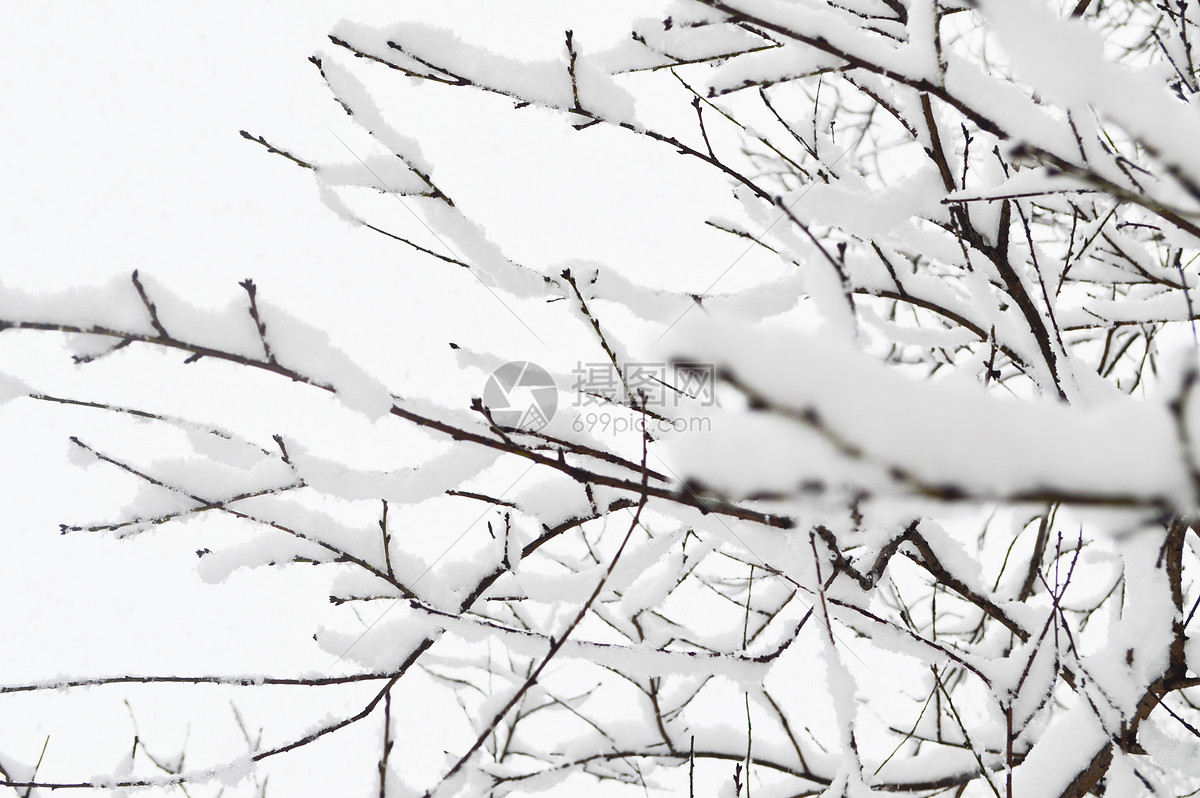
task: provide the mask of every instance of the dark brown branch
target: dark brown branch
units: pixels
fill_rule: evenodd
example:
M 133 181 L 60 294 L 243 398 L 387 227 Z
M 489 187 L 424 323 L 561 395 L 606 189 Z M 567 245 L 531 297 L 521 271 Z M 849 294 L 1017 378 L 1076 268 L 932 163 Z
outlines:
M 108 463 L 155 486 L 185 496 L 198 504 L 201 509 L 217 509 L 234 517 L 266 526 L 286 533 L 296 538 L 313 544 L 335 555 L 339 561 L 350 562 L 397 588 L 404 597 L 416 597 L 408 588 L 386 572 L 379 569 L 362 559 L 319 538 L 274 521 L 260 518 L 229 507 L 220 502 L 205 499 L 184 488 L 171 485 L 95 449 L 74 436 L 70 437 L 71 442 L 103 461 Z
M 244 130 L 238 131 L 242 137 L 248 140 L 256 142 L 260 144 L 273 154 L 279 155 L 304 168 L 315 171 L 316 167 L 284 150 L 277 148 L 268 142 L 261 136 L 255 136 Z
M 162 324 L 158 316 L 156 306 L 149 298 L 146 291 L 139 278 L 139 274 L 138 270 L 134 270 L 132 274 L 132 281 L 143 304 L 147 309 L 152 325 L 161 338 L 171 338 Z
M 167 675 L 126 675 L 75 679 L 11 685 L 0 685 L 0 694 L 39 692 L 122 684 L 176 684 L 195 685 L 200 684 L 225 685 L 238 687 L 283 686 L 316 687 L 392 679 L 397 673 L 362 673 L 340 676 L 298 677 L 201 675 L 197 676 Z
M 271 372 L 297 382 L 330 392 L 337 392 L 334 386 L 314 379 L 282 365 L 171 338 L 164 339 L 139 333 L 130 333 L 100 326 L 87 327 L 47 322 L 0 320 L 0 326 L 16 329 L 84 333 L 130 339 L 172 348 L 191 353 L 190 359 L 209 357 Z M 532 462 L 561 472 L 582 483 L 586 482 L 636 493 L 639 489 L 637 482 L 582 468 L 518 445 L 454 426 L 393 404 L 390 414 L 443 434 L 454 440 L 468 442 L 520 456 Z M 792 528 L 794 522 L 791 518 L 753 510 L 717 497 L 704 497 L 684 487 L 678 490 L 649 486 L 648 496 L 693 507 L 705 513 L 713 513 L 755 522 L 778 528 Z
M 267 361 L 272 364 L 277 364 L 266 335 L 267 326 L 260 316 L 256 298 L 257 288 L 252 279 L 247 278 L 238 284 L 247 292 L 249 299 L 249 312 L 258 333 Z
M 468 751 L 461 756 L 442 778 L 441 784 L 452 778 L 484 744 L 508 713 L 537 681 L 541 673 L 562 647 L 575 629 L 588 613 L 611 576 L 633 533 L 637 528 L 648 497 L 646 492 L 648 476 L 645 472 L 645 464 L 647 453 L 647 442 L 643 437 L 643 464 L 642 491 L 634 516 L 624 538 L 595 588 L 565 631 L 551 643 L 550 649 L 524 683 L 495 715 Z M 425 792 L 425 798 L 431 798 L 434 790 Z

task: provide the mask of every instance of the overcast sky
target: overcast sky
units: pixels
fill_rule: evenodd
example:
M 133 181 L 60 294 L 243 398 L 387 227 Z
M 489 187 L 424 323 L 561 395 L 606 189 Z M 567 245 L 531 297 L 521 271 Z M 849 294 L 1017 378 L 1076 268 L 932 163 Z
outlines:
M 397 19 L 444 25 L 511 58 L 561 58 L 564 28 L 573 28 L 584 50 L 600 50 L 624 35 L 634 9 L 653 14 L 650 0 L 478 2 L 244 2 L 199 0 L 87 3 L 42 0 L 6 6 L 0 64 L 0 290 L 53 291 L 123 281 L 136 269 L 157 297 L 169 292 L 200 308 L 246 302 L 238 281 L 253 277 L 261 299 L 309 322 L 397 394 L 438 399 L 462 408 L 483 389 L 480 374 L 459 369 L 449 344 L 565 370 L 596 346 L 586 325 L 566 325 L 565 303 L 520 303 L 485 291 L 473 275 L 339 219 L 321 204 L 312 175 L 239 135 L 244 129 L 313 162 L 353 164 L 377 147 L 342 112 L 307 59 L 316 52 L 354 66 L 395 128 L 419 141 L 437 180 L 513 259 L 551 274 L 581 257 L 645 283 L 693 293 L 734 290 L 756 279 L 746 243 L 696 224 L 705 216 L 738 213 L 728 181 L 654 143 L 599 125 L 577 133 L 554 114 L 514 109 L 509 99 L 423 85 L 348 56 L 325 38 L 340 17 L 378 25 Z M 0 407 L 0 686 L 64 677 L 123 674 L 296 674 L 353 670 L 311 641 L 317 626 L 339 614 L 328 604 L 331 568 L 240 571 L 214 584 L 201 579 L 196 552 L 237 542 L 238 530 L 219 518 L 164 525 L 122 542 L 107 534 L 58 534 L 59 523 L 86 525 L 153 511 L 162 497 L 112 468 L 73 457 L 72 434 L 106 451 L 136 453 L 162 467 L 191 448 L 156 436 L 154 429 L 92 411 L 20 400 Z M 295 739 L 327 717 L 353 714 L 373 690 L 103 688 L 0 698 L 0 765 L 32 764 L 46 746 L 40 776 L 65 782 L 111 773 L 137 733 L 162 757 L 187 749 L 189 768 L 230 760 L 245 752 L 231 704 L 234 697 L 250 732 L 266 726 L 266 745 Z M 137 346 L 78 370 L 58 335 L 0 333 L 0 374 L 15 374 L 45 393 L 120 403 L 227 426 L 267 446 L 276 432 L 322 456 L 379 469 L 414 466 L 437 449 L 420 432 L 371 424 L 317 392 L 206 362 L 185 367 L 180 356 Z M 370 794 L 381 726 L 374 718 L 271 765 L 272 795 Z M 462 720 L 422 711 L 420 673 L 396 688 L 399 767 L 420 784 L 445 771 L 442 744 L 463 732 Z M 408 201 L 374 196 L 372 222 L 424 236 Z M 469 532 L 478 510 L 429 520 L 431 546 Z M 607 307 L 605 320 L 636 340 L 639 326 Z M 671 110 L 647 101 L 639 118 L 669 116 Z
M 324 37 L 340 16 L 379 24 L 398 11 L 391 3 L 43 2 L 9 5 L 0 68 L 5 121 L 0 127 L 0 284 L 43 292 L 127 278 L 132 271 L 202 307 L 220 307 L 243 298 L 237 281 L 253 276 L 263 298 L 324 329 L 376 374 L 435 395 L 455 378 L 448 342 L 484 343 L 532 358 L 557 358 L 469 277 L 339 220 L 319 203 L 312 176 L 240 137 L 243 128 L 309 158 L 349 162 L 345 144 L 368 146 L 353 130 L 306 59 L 317 51 L 336 51 Z M 201 583 L 193 551 L 214 535 L 211 527 L 170 525 L 125 543 L 99 535 L 58 536 L 58 524 L 109 521 L 143 494 L 113 469 L 68 467 L 70 434 L 111 446 L 138 446 L 138 430 L 80 411 L 21 401 L 0 409 L 1 605 L 21 611 L 5 613 L 0 684 L 67 676 L 127 673 L 250 673 L 329 668 L 328 656 L 309 643 L 316 617 L 329 610 L 323 578 L 236 576 L 217 586 Z M 444 176 L 480 192 L 479 206 L 493 208 L 490 231 L 521 256 L 549 262 L 583 253 L 637 271 L 633 258 L 654 258 L 685 245 L 665 230 L 636 227 L 658 203 L 681 203 L 687 183 L 640 194 L 627 182 L 659 161 L 658 153 L 633 151 L 608 164 L 580 161 L 570 130 L 540 138 L 517 119 L 506 129 L 478 107 L 451 108 L 439 97 L 417 97 L 410 82 L 386 73 L 396 90 L 380 102 L 406 101 L 395 124 L 420 139 Z M 155 408 L 245 428 L 264 439 L 282 426 L 320 447 L 373 456 L 359 447 L 374 432 L 358 420 L 332 431 L 304 423 L 304 411 L 254 400 L 204 378 L 181 377 L 176 358 L 159 373 L 144 360 L 118 358 L 77 371 L 56 336 L 8 333 L 0 343 L 0 371 L 21 376 L 46 393 L 142 404 L 153 385 Z M 32 763 L 49 737 L 41 776 L 65 780 L 103 774 L 132 743 L 133 727 L 117 689 L 37 697 L 5 696 L 0 764 Z M 583 4 L 532 3 L 464 12 L 460 2 L 402 6 L 399 16 L 447 25 L 510 55 L 555 57 L 564 27 L 579 25 Z M 166 756 L 192 728 L 188 751 L 193 765 L 241 753 L 226 693 L 132 691 L 138 730 Z M 271 781 L 280 794 L 312 793 L 323 781 L 346 795 L 373 775 L 369 757 L 353 762 L 356 747 L 376 745 L 371 725 L 292 761 Z M 237 696 L 249 725 L 274 720 L 281 738 L 360 701 L 357 695 L 266 694 Z M 614 13 L 611 20 L 591 20 L 590 42 L 612 40 L 628 26 Z M 701 290 L 733 257 L 720 251 L 696 278 Z M 557 217 L 569 190 L 576 215 Z M 680 274 L 697 267 L 684 257 Z
M 311 175 L 238 135 L 242 128 L 309 159 L 352 163 L 372 146 L 345 118 L 307 58 L 318 51 L 354 64 L 398 129 L 418 139 L 457 199 L 482 213 L 487 231 L 514 257 L 545 270 L 582 256 L 639 279 L 705 291 L 745 249 L 735 239 L 663 222 L 689 219 L 697 196 L 722 196 L 737 209 L 724 182 L 632 136 L 598 127 L 581 133 L 541 112 L 512 113 L 509 100 L 434 93 L 386 70 L 347 58 L 324 37 L 341 16 L 378 25 L 399 18 L 444 25 L 509 57 L 559 58 L 564 28 L 573 27 L 583 48 L 602 49 L 626 34 L 631 8 L 650 13 L 644 2 L 608 3 L 601 18 L 585 3 L 535 2 L 474 6 L 464 3 L 243 3 L 219 2 L 22 3 L 6 7 L 0 78 L 5 120 L 0 126 L 0 284 L 38 292 L 92 286 L 139 272 L 147 284 L 212 309 L 245 300 L 237 281 L 254 277 L 262 298 L 314 324 L 394 390 L 465 402 L 483 387 L 462 383 L 447 342 L 560 365 L 578 358 L 558 307 L 518 307 L 483 291 L 472 276 L 337 219 L 320 202 Z M 329 656 L 310 641 L 315 622 L 329 607 L 324 576 L 236 574 L 220 585 L 203 584 L 193 551 L 220 537 L 210 524 L 168 525 L 124 543 L 103 535 L 58 535 L 58 524 L 103 522 L 154 499 L 112 468 L 68 466 L 71 434 L 98 445 L 138 449 L 143 431 L 90 411 L 19 401 L 0 408 L 1 606 L 23 608 L 4 617 L 0 685 L 64 676 L 129 673 L 257 673 L 330 668 Z M 332 456 L 355 456 L 363 467 L 394 467 L 398 448 L 414 463 L 433 450 L 419 435 L 390 439 L 358 418 L 323 423 L 321 399 L 248 393 L 168 356 L 121 357 L 76 370 L 58 336 L 8 333 L 0 339 L 0 371 L 20 376 L 45 393 L 125 403 L 236 427 L 262 441 L 281 430 Z M 105 772 L 130 744 L 134 730 L 118 690 L 93 690 L 36 698 L 5 696 L 0 763 L 33 762 L 49 736 L 41 776 L 68 780 Z M 140 733 L 167 755 L 192 727 L 188 748 L 193 765 L 241 753 L 226 693 L 131 692 Z M 346 795 L 373 778 L 374 724 L 291 760 L 272 788 L 289 795 L 289 777 L 309 795 L 322 783 Z M 249 726 L 272 721 L 280 738 L 361 702 L 358 693 L 238 695 Z M 401 202 L 375 206 L 382 224 L 412 225 L 410 208 Z M 741 278 L 735 269 L 720 286 L 734 289 Z
M 329 46 L 324 37 L 340 15 L 376 22 L 380 3 L 46 3 L 11 4 L 5 9 L 7 37 L 0 54 L 0 96 L 4 100 L 0 168 L 0 282 L 27 289 L 50 290 L 127 278 L 134 269 L 200 305 L 221 306 L 238 298 L 238 280 L 254 276 L 268 299 L 325 328 L 340 342 L 405 339 L 445 348 L 447 329 L 428 330 L 453 313 L 415 313 L 424 304 L 417 265 L 406 269 L 392 247 L 344 224 L 319 204 L 312 177 L 237 135 L 242 128 L 329 158 L 348 159 L 328 127 L 344 121 L 306 57 Z M 102 468 L 66 469 L 71 434 L 135 444 L 126 429 L 106 430 L 96 417 L 24 402 L 6 405 L 0 415 L 0 503 L 5 507 L 0 560 L 0 602 L 6 609 L 0 683 L 10 684 L 55 677 L 123 673 L 253 673 L 328 668 L 330 658 L 310 642 L 316 616 L 328 610 L 322 581 L 231 579 L 218 587 L 201 583 L 189 542 L 203 540 L 204 532 L 173 530 L 122 543 L 98 536 L 58 536 L 58 524 L 110 520 L 135 496 L 133 484 Z M 105 773 L 132 742 L 133 730 L 119 688 L 28 699 L 8 696 L 0 726 L 0 764 L 32 763 L 49 736 L 41 776 L 62 780 Z M 192 726 L 188 755 L 193 765 L 241 753 L 226 693 L 174 694 L 161 691 L 130 694 L 141 733 L 166 756 Z M 159 375 L 113 363 L 97 374 L 76 375 L 58 342 L 26 335 L 0 342 L 0 370 L 34 378 L 38 389 L 87 398 L 99 391 L 134 401 Z M 355 731 L 334 746 L 295 758 L 273 780 L 280 794 L 310 793 L 322 783 L 350 794 L 373 775 L 369 757 L 354 763 Z M 284 739 L 359 698 L 292 694 L 237 696 L 250 725 L 279 720 Z M 192 414 L 212 420 L 236 402 L 216 390 L 195 399 Z M 424 357 L 409 346 L 405 361 Z M 371 726 L 357 746 L 380 731 Z

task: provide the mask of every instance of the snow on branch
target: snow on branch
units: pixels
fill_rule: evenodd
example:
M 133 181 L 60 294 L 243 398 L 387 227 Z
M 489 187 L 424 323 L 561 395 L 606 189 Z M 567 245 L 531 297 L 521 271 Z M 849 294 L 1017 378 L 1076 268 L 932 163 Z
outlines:
M 1200 4 L 1018 0 L 677 0 L 603 48 L 583 17 L 554 28 L 541 58 L 524 58 L 427 22 L 339 23 L 310 71 L 375 148 L 333 164 L 243 131 L 242 137 L 311 174 L 333 214 L 386 238 L 408 265 L 454 265 L 483 302 L 501 302 L 514 326 L 534 314 L 552 330 L 543 364 L 476 330 L 450 344 L 454 364 L 479 390 L 392 386 L 274 300 L 266 279 L 242 281 L 224 311 L 203 310 L 143 269 L 105 286 L 32 294 L 0 285 L 0 342 L 15 346 L 34 333 L 63 334 L 79 370 L 119 361 L 162 370 L 173 352 L 214 392 L 278 389 L 280 402 L 330 393 L 380 435 L 421 432 L 435 453 L 417 458 L 399 446 L 346 463 L 287 428 L 248 433 L 163 410 L 150 379 L 144 406 L 40 390 L 35 374 L 0 374 L 0 400 L 132 420 L 184 433 L 184 454 L 72 435 L 73 457 L 138 486 L 122 518 L 64 525 L 63 532 L 124 536 L 199 520 L 231 534 L 197 550 L 200 576 L 218 585 L 245 567 L 329 573 L 327 612 L 304 620 L 321 652 L 351 674 L 98 674 L 0 684 L 0 694 L 207 685 L 224 689 L 369 687 L 337 716 L 264 742 L 242 729 L 249 750 L 218 768 L 187 770 L 138 747 L 103 780 L 73 781 L 5 764 L 3 785 L 27 789 L 194 785 L 285 766 L 284 754 L 374 723 L 380 744 L 359 762 L 383 795 L 521 795 L 576 779 L 612 794 L 981 795 L 1191 794 L 1200 784 L 1193 761 L 1200 719 L 1189 625 L 1200 603 L 1200 451 L 1195 288 L 1200 282 L 1200 195 L 1194 47 Z M 480 146 L 493 148 L 488 113 L 511 114 L 537 136 L 556 124 L 579 162 L 553 199 L 565 210 L 586 199 L 591 172 L 649 152 L 704 177 L 682 191 L 654 172 L 627 187 L 668 234 L 735 246 L 718 268 L 690 259 L 666 270 L 650 245 L 618 263 L 603 262 L 595 241 L 628 233 L 596 217 L 571 227 L 579 257 L 557 258 L 511 242 L 564 236 L 557 219 L 533 214 L 515 223 L 478 198 L 487 174 L 463 177 L 378 100 L 394 87 L 474 109 Z M 431 315 L 456 305 L 460 283 L 424 304 Z M 361 188 L 397 199 L 363 211 Z M 350 423 L 329 408 L 328 429 Z

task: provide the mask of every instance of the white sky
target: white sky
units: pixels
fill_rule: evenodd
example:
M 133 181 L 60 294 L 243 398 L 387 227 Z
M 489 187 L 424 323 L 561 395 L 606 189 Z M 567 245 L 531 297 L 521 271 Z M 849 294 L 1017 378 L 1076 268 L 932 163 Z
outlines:
M 321 301 L 340 286 L 347 294 L 358 276 L 354 264 L 380 258 L 377 242 L 350 232 L 318 204 L 310 178 L 237 135 L 240 127 L 310 143 L 318 138 L 329 102 L 307 59 L 340 13 L 370 15 L 370 4 L 118 3 L 92 4 L 48 2 L 6 6 L 6 45 L 0 51 L 0 92 L 6 112 L 0 131 L 0 240 L 4 241 L 0 278 L 5 284 L 44 290 L 102 282 L 135 269 L 204 304 L 225 304 L 236 298 L 237 281 L 251 275 L 280 302 L 324 321 L 338 310 Z M 57 523 L 111 519 L 131 496 L 131 484 L 102 469 L 64 470 L 69 434 L 104 436 L 95 417 L 18 402 L 0 411 L 0 502 L 5 506 L 0 563 L 0 603 L 6 607 L 0 683 L 9 684 L 70 674 L 284 672 L 330 664 L 310 642 L 314 618 L 328 607 L 318 580 L 294 590 L 295 578 L 267 583 L 236 577 L 217 587 L 201 584 L 189 543 L 204 534 L 177 529 L 124 544 L 95 536 L 59 537 Z M 0 726 L 0 763 L 33 762 L 49 734 L 41 776 L 59 779 L 84 778 L 108 771 L 132 742 L 132 729 L 118 689 L 73 692 L 44 698 L 7 697 Z M 193 762 L 241 753 L 226 692 L 159 690 L 131 694 L 137 721 L 153 751 L 170 756 L 190 724 Z M 26 337 L 0 343 L 0 369 L 43 377 L 40 387 L 74 397 L 88 395 L 56 343 Z M 300 698 L 304 691 L 252 697 L 243 690 L 237 695 L 252 727 L 271 715 L 293 724 L 286 736 L 341 707 Z M 89 380 L 135 397 L 155 377 L 144 370 L 118 367 Z M 328 749 L 307 768 L 294 756 L 286 771 L 297 779 L 338 774 Z M 370 766 L 343 769 L 344 788 L 373 775 Z M 304 782 L 290 782 L 279 773 L 273 791 L 302 795 Z M 108 438 L 129 444 L 126 429 Z
M 364 229 L 351 229 L 320 204 L 312 176 L 237 135 L 244 128 L 308 159 L 351 162 L 338 137 L 356 148 L 369 146 L 333 101 L 307 57 L 318 51 L 355 66 L 398 129 L 420 141 L 441 182 L 515 258 L 549 271 L 571 256 L 596 259 L 629 276 L 702 293 L 743 252 L 745 244 L 719 233 L 696 234 L 695 214 L 736 214 L 738 205 L 696 207 L 696 198 L 730 197 L 724 182 L 664 149 L 600 127 L 579 133 L 540 112 L 508 113 L 509 102 L 424 87 L 347 57 L 324 38 L 340 16 L 379 25 L 393 18 L 444 24 L 507 55 L 558 57 L 563 28 L 575 27 L 584 47 L 600 48 L 624 33 L 629 10 L 654 11 L 644 0 L 603 3 L 605 23 L 584 0 L 505 3 L 428 2 L 40 2 L 5 6 L 6 45 L 0 49 L 0 285 L 45 291 L 127 279 L 132 271 L 202 307 L 218 307 L 245 300 L 237 281 L 253 276 L 261 298 L 309 321 L 395 390 L 464 404 L 484 387 L 476 374 L 459 375 L 447 342 L 567 368 L 578 358 L 585 330 L 564 330 L 560 306 L 504 306 L 463 271 L 419 256 Z M 202 582 L 193 551 L 229 542 L 230 534 L 214 521 L 165 526 L 126 543 L 101 535 L 58 536 L 58 524 L 112 520 L 137 498 L 132 482 L 105 466 L 67 467 L 70 434 L 115 451 L 154 451 L 150 430 L 78 411 L 20 401 L 0 406 L 0 677 L 0 685 L 67 676 L 133 673 L 290 674 L 331 669 L 330 658 L 310 638 L 330 612 L 325 569 L 239 572 L 219 585 Z M 178 356 L 119 356 L 77 371 L 55 336 L 0 333 L 0 373 L 17 374 L 47 393 L 120 402 L 235 427 L 265 444 L 279 431 L 319 453 L 378 469 L 419 462 L 434 448 L 412 431 L 384 431 L 304 390 L 235 375 L 212 364 L 183 367 Z M 129 694 L 140 731 L 156 754 L 173 755 L 187 734 L 192 766 L 241 753 L 227 691 L 104 688 L 45 696 L 0 696 L 0 764 L 34 762 L 49 735 L 41 776 L 69 781 L 107 773 L 132 742 L 133 728 L 120 698 Z M 272 767 L 270 795 L 370 794 L 379 725 L 369 721 Z M 364 701 L 369 691 L 280 689 L 236 693 L 249 725 L 281 740 Z M 423 683 L 414 677 L 396 692 L 398 707 L 420 719 L 402 726 L 397 748 L 405 767 L 432 773 L 444 766 L 436 745 L 461 729 L 455 720 L 412 711 Z M 412 226 L 405 204 L 381 197 L 372 221 Z M 730 291 L 754 278 L 750 257 L 719 284 Z M 519 312 L 549 346 L 536 341 L 509 311 Z M 467 526 L 459 519 L 437 519 L 454 532 Z M 645 107 L 647 116 L 670 114 L 670 109 Z
M 579 25 L 584 3 L 438 4 L 226 2 L 21 3 L 5 7 L 6 43 L 0 50 L 0 153 L 0 283 L 41 292 L 128 278 L 132 270 L 201 306 L 219 307 L 244 298 L 237 281 L 253 276 L 263 299 L 317 325 L 377 374 L 435 397 L 443 390 L 464 403 L 473 386 L 435 383 L 455 376 L 447 341 L 552 360 L 572 351 L 548 352 L 468 275 L 414 255 L 368 231 L 350 229 L 319 204 L 312 176 L 237 135 L 242 127 L 304 157 L 349 160 L 334 134 L 361 144 L 306 58 L 315 51 L 342 54 L 323 38 L 340 16 L 382 24 L 390 15 L 449 25 L 508 54 L 556 56 L 564 27 Z M 21 401 L 0 408 L 0 543 L 0 605 L 5 607 L 0 685 L 65 676 L 126 673 L 228 673 L 326 669 L 330 658 L 309 642 L 315 619 L 328 611 L 325 578 L 240 573 L 217 587 L 201 583 L 192 551 L 220 536 L 210 525 L 169 526 L 128 543 L 93 535 L 58 536 L 58 524 L 110 520 L 134 497 L 132 483 L 104 467 L 66 468 L 70 434 L 134 451 L 142 431 L 82 412 Z M 743 249 L 736 241 L 682 239 L 679 231 L 651 227 L 712 183 L 661 150 L 633 147 L 606 164 L 580 154 L 613 146 L 605 130 L 576 133 L 548 120 L 486 116 L 504 102 L 459 110 L 385 72 L 389 94 L 380 98 L 401 130 L 417 137 L 445 180 L 477 193 L 469 201 L 490 212 L 489 230 L 517 256 L 545 265 L 582 253 L 635 275 L 654 265 L 657 279 L 683 279 L 692 290 L 703 291 Z M 8 333 L 0 339 L 0 368 L 49 393 L 146 405 L 224 424 L 241 424 L 261 442 L 283 430 L 324 451 L 387 460 L 387 451 L 367 423 L 350 419 L 333 431 L 310 421 L 323 399 L 280 408 L 276 395 L 239 393 L 174 359 L 118 358 L 77 371 L 54 336 Z M 106 771 L 133 739 L 120 687 L 42 697 L 0 696 L 0 763 L 31 763 L 50 735 L 41 776 L 56 779 L 87 778 Z M 191 724 L 193 762 L 240 752 L 225 692 L 133 691 L 136 719 L 151 748 L 170 755 Z M 373 778 L 375 724 L 370 724 L 273 772 L 273 794 L 316 794 L 319 787 L 351 795 Z M 275 729 L 282 739 L 361 698 L 332 692 L 329 706 L 304 689 L 237 695 L 251 726 L 269 719 L 297 724 Z M 615 4 L 606 4 L 613 22 L 592 25 L 583 46 L 619 36 L 627 28 Z M 561 345 L 551 312 L 518 308 L 545 338 Z M 539 20 L 537 29 L 513 22 L 518 16 Z M 414 453 L 426 453 L 417 438 L 406 438 Z M 357 761 L 355 739 L 369 751 Z

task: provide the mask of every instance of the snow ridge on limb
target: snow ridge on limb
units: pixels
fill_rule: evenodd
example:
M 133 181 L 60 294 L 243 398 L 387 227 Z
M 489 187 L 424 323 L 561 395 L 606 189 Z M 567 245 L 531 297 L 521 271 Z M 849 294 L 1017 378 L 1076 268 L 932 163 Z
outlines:
M 1081 412 L 1052 401 L 1012 403 L 990 396 L 981 387 L 920 382 L 903 377 L 851 346 L 837 345 L 819 337 L 768 333 L 694 317 L 680 323 L 662 349 L 679 362 L 716 362 L 720 381 L 747 398 L 756 413 L 713 411 L 712 434 L 671 439 L 685 476 L 724 496 L 745 496 L 758 490 L 788 496 L 808 482 L 826 480 L 830 488 L 849 493 L 922 496 L 952 500 L 1043 500 L 1186 509 L 1196 501 L 1167 403 L 1119 400 Z M 718 457 L 738 440 L 763 455 L 760 468 Z M 957 432 L 951 437 L 942 432 L 950 421 Z

